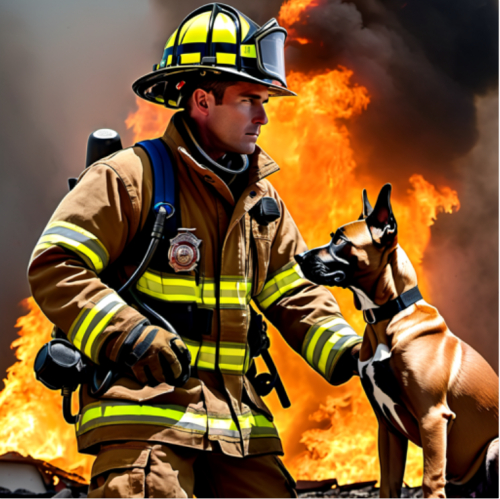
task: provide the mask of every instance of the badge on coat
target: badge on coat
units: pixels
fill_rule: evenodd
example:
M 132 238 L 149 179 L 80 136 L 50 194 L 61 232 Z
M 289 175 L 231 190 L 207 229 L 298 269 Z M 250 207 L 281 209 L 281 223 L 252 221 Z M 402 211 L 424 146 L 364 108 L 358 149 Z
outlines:
M 170 246 L 168 254 L 169 263 L 175 272 L 187 272 L 195 269 L 200 259 L 200 252 L 199 247 L 203 241 L 197 238 L 192 232 L 197 229 L 180 228 L 178 233 L 174 238 L 170 239 Z

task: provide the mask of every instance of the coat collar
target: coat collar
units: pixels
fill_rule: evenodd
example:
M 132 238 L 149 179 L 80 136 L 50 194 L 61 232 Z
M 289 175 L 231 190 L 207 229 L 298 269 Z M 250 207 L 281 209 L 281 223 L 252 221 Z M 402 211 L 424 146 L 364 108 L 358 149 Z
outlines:
M 195 159 L 192 151 L 189 150 L 187 145 L 176 126 L 173 118 L 172 118 L 162 138 L 169 146 L 178 152 L 184 164 L 198 175 L 207 183 L 211 184 L 221 195 L 224 199 L 234 206 L 235 202 L 234 198 L 230 190 L 223 180 L 213 171 Z M 265 178 L 273 173 L 279 171 L 279 167 L 269 155 L 263 151 L 260 147 L 256 146 L 254 153 L 249 156 L 249 172 L 248 185 L 242 196 L 251 191 L 250 187 L 254 184 L 260 192 L 267 191 L 261 182 Z

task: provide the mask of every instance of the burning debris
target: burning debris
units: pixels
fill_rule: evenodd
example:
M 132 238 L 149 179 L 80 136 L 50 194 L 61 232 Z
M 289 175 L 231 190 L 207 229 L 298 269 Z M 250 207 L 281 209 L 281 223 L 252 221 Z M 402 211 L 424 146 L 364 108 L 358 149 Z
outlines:
M 87 482 L 77 474 L 67 472 L 44 461 L 24 456 L 16 452 L 10 452 L 0 456 L 0 498 L 7 497 L 71 497 L 75 498 L 87 496 Z

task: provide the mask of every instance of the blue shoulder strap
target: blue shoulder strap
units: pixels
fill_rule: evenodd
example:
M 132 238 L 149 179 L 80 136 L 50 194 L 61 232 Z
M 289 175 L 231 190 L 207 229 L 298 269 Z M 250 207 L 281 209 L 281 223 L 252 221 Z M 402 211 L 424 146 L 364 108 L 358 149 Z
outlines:
M 143 141 L 136 144 L 144 149 L 148 155 L 152 166 L 153 180 L 153 195 L 152 208 L 156 214 L 161 206 L 165 206 L 168 215 L 172 215 L 166 220 L 165 227 L 165 233 L 174 234 L 178 229 L 177 220 L 181 218 L 177 208 L 177 203 L 175 175 L 172 160 L 166 146 L 160 138 L 151 140 Z

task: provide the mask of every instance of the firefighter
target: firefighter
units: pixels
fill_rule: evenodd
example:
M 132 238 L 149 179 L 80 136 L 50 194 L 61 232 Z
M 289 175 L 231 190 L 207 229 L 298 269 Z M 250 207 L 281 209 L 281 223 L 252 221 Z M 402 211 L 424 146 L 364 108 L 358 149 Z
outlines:
M 278 457 L 284 452 L 270 411 L 246 375 L 252 363 L 248 337 L 251 301 L 277 328 L 291 347 L 334 386 L 347 381 L 355 372 L 361 338 L 347 325 L 331 292 L 304 279 L 293 257 L 307 248 L 287 208 L 267 178 L 280 168 L 255 142 L 267 119 L 264 106 L 269 98 L 296 95 L 287 89 L 284 64 L 285 30 L 273 19 L 261 27 L 231 6 L 214 3 L 193 11 L 169 38 L 160 63 L 132 86 L 141 98 L 177 110 L 162 137 L 174 164 L 179 228 L 175 237 L 163 241 L 146 271 L 137 282 L 134 292 L 172 324 L 173 332 L 157 325 L 119 296 L 116 290 L 133 273 L 149 240 L 152 208 L 153 174 L 150 158 L 142 147 L 133 146 L 98 161 L 82 173 L 75 188 L 60 203 L 35 248 L 28 272 L 33 296 L 46 316 L 65 333 L 74 346 L 95 364 L 120 369 L 123 375 L 98 399 L 83 388 L 80 392 L 80 417 L 76 427 L 79 451 L 96 455 L 88 497 L 272 497 L 295 497 L 294 482 Z M 265 198 L 276 208 L 274 217 L 264 219 L 255 210 Z M 190 364 L 191 377 L 185 377 Z

